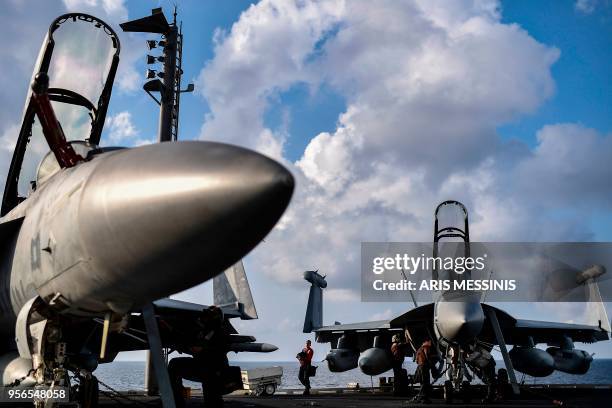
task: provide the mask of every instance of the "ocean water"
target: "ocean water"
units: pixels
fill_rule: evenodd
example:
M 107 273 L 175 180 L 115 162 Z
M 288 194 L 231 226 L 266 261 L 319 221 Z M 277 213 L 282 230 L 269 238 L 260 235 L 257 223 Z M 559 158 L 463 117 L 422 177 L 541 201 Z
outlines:
M 136 362 L 115 362 L 108 364 L 100 365 L 95 374 L 102 382 L 118 390 L 144 390 L 144 380 L 145 362 Z M 552 375 L 544 378 L 536 378 L 525 376 L 524 382 L 530 384 L 612 384 L 612 359 L 595 359 L 588 373 L 584 375 L 573 375 L 555 371 Z M 358 368 L 342 373 L 332 373 L 328 370 L 326 362 L 315 363 L 318 367 L 316 377 L 311 378 L 311 383 L 314 388 L 329 388 L 346 387 L 349 382 L 357 382 L 362 386 L 378 385 L 378 376 L 393 376 L 391 371 L 372 378 L 362 373 Z M 236 365 L 244 369 L 260 367 L 279 366 L 283 367 L 283 376 L 281 389 L 293 389 L 302 387 L 297 378 L 299 367 L 297 362 L 235 362 L 231 365 Z M 416 365 L 409 360 L 404 365 L 410 374 L 414 372 Z M 200 384 L 191 383 L 186 381 L 185 385 L 194 388 L 201 388 Z M 522 380 L 522 374 L 517 372 L 517 380 Z M 503 367 L 503 362 L 497 361 L 497 367 Z

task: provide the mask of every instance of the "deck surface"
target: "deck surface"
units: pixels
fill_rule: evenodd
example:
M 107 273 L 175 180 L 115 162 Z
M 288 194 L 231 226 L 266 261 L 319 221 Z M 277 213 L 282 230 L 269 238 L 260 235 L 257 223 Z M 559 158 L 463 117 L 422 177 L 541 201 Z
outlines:
M 417 406 L 440 407 L 449 407 L 443 400 L 439 389 L 435 390 L 431 405 L 412 403 L 410 398 L 394 397 L 388 393 L 363 389 L 358 391 L 347 389 L 315 390 L 311 396 L 302 396 L 299 390 L 280 392 L 271 397 L 257 397 L 236 393 L 224 397 L 225 408 L 247 408 L 308 407 L 347 408 L 382 408 L 393 407 L 397 408 Z M 519 398 L 497 402 L 490 406 L 509 408 L 516 408 L 573 407 L 578 408 L 610 406 L 612 399 L 612 387 L 565 386 L 561 387 L 524 387 Z M 123 407 L 127 406 L 154 407 L 162 407 L 159 398 L 146 397 L 138 393 L 122 393 L 111 398 L 107 395 L 101 395 L 100 407 Z M 455 400 L 451 407 L 469 407 L 482 406 L 480 394 L 483 390 L 475 390 L 474 400 L 468 404 Z M 203 407 L 201 393 L 195 391 L 188 403 L 188 407 Z

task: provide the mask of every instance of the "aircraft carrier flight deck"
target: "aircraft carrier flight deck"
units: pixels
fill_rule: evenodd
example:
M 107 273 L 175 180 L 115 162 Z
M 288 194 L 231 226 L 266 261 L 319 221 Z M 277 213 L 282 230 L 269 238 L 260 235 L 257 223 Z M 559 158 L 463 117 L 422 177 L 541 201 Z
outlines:
M 301 390 L 282 390 L 271 397 L 259 397 L 248 395 L 243 392 L 236 392 L 224 397 L 225 406 L 233 408 L 266 408 L 299 407 L 356 408 L 375 407 L 379 408 L 423 406 L 436 407 L 469 407 L 482 406 L 480 394 L 484 395 L 484 389 L 475 391 L 473 400 L 468 403 L 458 400 L 448 405 L 443 399 L 441 387 L 434 387 L 432 404 L 413 403 L 410 397 L 393 397 L 391 393 L 375 388 L 363 388 L 359 390 L 340 388 L 312 390 L 312 394 L 308 396 L 301 395 Z M 585 384 L 569 385 L 556 385 L 522 386 L 520 397 L 495 402 L 493 405 L 506 408 L 517 407 L 542 408 L 547 407 L 572 407 L 579 408 L 608 406 L 612 393 L 612 385 L 597 386 Z M 142 396 L 142 392 L 123 392 L 119 394 L 105 393 L 100 395 L 100 407 L 144 406 L 151 407 L 162 407 L 159 398 Z M 195 390 L 186 407 L 203 407 L 201 391 Z

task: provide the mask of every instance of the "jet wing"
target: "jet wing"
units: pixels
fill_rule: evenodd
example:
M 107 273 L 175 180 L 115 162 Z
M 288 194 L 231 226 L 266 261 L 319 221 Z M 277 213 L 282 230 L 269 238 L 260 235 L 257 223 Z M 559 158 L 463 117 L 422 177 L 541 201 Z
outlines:
M 164 298 L 153 302 L 156 311 L 164 312 L 165 311 L 171 311 L 194 312 L 200 312 L 208 306 L 204 305 L 175 299 L 168 298 Z
M 609 339 L 608 333 L 600 327 L 596 326 L 555 322 L 524 320 L 518 319 L 515 326 L 508 331 L 511 338 L 515 341 L 525 339 L 530 335 L 536 343 L 546 343 L 549 345 L 558 345 L 562 336 L 568 336 L 575 342 L 590 343 L 607 340 Z M 507 343 L 513 344 L 511 341 Z
M 183 338 L 183 333 L 190 334 L 191 330 L 195 324 L 195 320 L 204 308 L 208 307 L 204 305 L 167 298 L 153 302 L 157 313 L 160 319 L 160 330 L 162 335 L 162 339 L 168 346 L 172 347 L 172 343 L 177 340 L 177 335 Z M 224 313 L 225 320 L 225 324 L 230 334 L 229 339 L 228 350 L 236 352 L 260 352 L 267 353 L 277 350 L 276 346 L 266 343 L 256 343 L 256 338 L 248 335 L 240 335 L 234 327 L 230 323 L 229 319 L 237 317 L 242 317 L 243 311 L 241 307 L 236 307 L 242 303 L 220 306 Z
M 427 304 L 422 306 L 415 308 L 395 318 L 388 320 L 384 320 L 325 326 L 315 330 L 316 337 L 316 341 L 323 343 L 329 342 L 332 348 L 337 348 L 339 338 L 344 335 L 352 339 L 352 342 L 357 345 L 361 352 L 373 346 L 374 337 L 380 335 L 392 335 L 396 333 L 404 333 L 412 347 L 412 352 L 422 343 L 425 338 L 433 338 L 433 304 Z
M 166 298 L 153 302 L 155 313 L 158 318 L 160 333 L 163 347 L 178 350 L 185 350 L 191 343 L 195 344 L 199 341 L 194 335 L 197 327 L 196 320 L 207 305 Z M 102 362 L 111 362 L 119 351 L 143 350 L 148 348 L 148 342 L 144 322 L 141 314 L 136 311 L 130 315 L 127 327 L 123 330 L 111 332 L 109 336 L 109 357 Z M 276 346 L 266 343 L 256 343 L 256 338 L 248 335 L 240 335 L 228 320 L 235 317 L 241 317 L 240 311 L 232 304 L 221 308 L 224 312 L 225 319 L 224 323 L 230 334 L 228 347 L 229 351 L 240 352 L 271 352 L 277 350 Z M 99 341 L 96 336 L 92 342 L 90 349 L 95 350 Z M 92 323 L 101 327 L 103 319 L 94 319 Z M 87 332 L 87 328 L 83 328 L 82 332 Z
M 528 337 L 532 338 L 535 344 L 541 343 L 545 343 L 552 346 L 559 345 L 560 340 L 565 336 L 570 337 L 574 342 L 589 343 L 608 340 L 609 336 L 608 332 L 602 327 L 593 325 L 540 321 L 521 319 L 516 319 L 505 312 L 492 306 L 483 304 L 484 309 L 490 308 L 494 310 L 497 316 L 504 337 L 504 341 L 508 344 L 526 344 Z M 482 338 L 494 344 L 498 343 L 494 335 L 490 324 L 486 324 Z
M 163 313 L 193 313 L 198 314 L 210 306 L 169 298 L 165 298 L 153 302 L 156 311 Z M 225 317 L 228 319 L 242 317 L 241 304 L 237 303 L 235 304 L 228 304 L 220 306 L 223 311 Z
M 158 318 L 159 328 L 163 347 L 174 349 L 183 349 L 190 343 L 196 343 L 197 339 L 193 336 L 197 327 L 196 320 L 208 306 L 169 298 L 164 298 L 153 302 L 155 313 Z M 111 330 L 109 337 L 109 358 L 104 362 L 108 362 L 114 359 L 116 352 L 148 349 L 148 341 L 143 317 L 139 310 L 134 310 L 129 317 L 126 327 L 121 330 Z M 225 324 L 231 336 L 231 342 L 254 342 L 255 338 L 251 336 L 240 336 L 229 320 L 230 316 L 226 315 Z M 89 349 L 96 350 L 98 341 L 96 336 L 92 336 L 93 341 Z M 98 326 L 99 331 L 103 323 L 103 319 L 93 319 L 93 324 Z M 80 331 L 87 332 L 87 328 L 80 330 L 75 330 L 76 333 Z
M 375 336 L 383 334 L 387 335 L 401 332 L 401 328 L 390 328 L 390 320 L 380 320 L 374 321 L 345 324 L 338 324 L 327 326 L 314 330 L 316 337 L 316 341 L 322 343 L 330 343 L 332 348 L 338 348 L 338 339 L 344 335 L 352 339 L 351 342 L 359 348 L 360 352 L 372 347 Z
M 345 324 L 338 324 L 327 326 L 322 327 L 314 331 L 317 333 L 322 333 L 326 332 L 337 333 L 351 331 L 367 331 L 386 330 L 390 329 L 390 320 L 381 320 L 375 321 L 364 322 Z
M 411 343 L 413 350 L 427 337 L 431 337 L 432 331 L 431 327 L 433 318 L 433 304 L 428 304 L 411 310 L 405 314 L 389 320 L 384 320 L 325 326 L 315 330 L 317 341 L 323 343 L 327 342 L 331 343 L 332 348 L 336 348 L 340 337 L 344 335 L 352 339 L 354 343 L 358 345 L 361 352 L 373 346 L 374 337 L 380 335 L 392 335 L 396 333 L 403 333 L 408 337 L 407 340 Z

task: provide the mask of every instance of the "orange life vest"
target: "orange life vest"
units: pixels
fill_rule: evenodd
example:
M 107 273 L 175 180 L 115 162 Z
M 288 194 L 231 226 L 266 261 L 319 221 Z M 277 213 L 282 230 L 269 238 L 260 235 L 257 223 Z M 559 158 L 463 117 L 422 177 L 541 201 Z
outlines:
M 431 346 L 427 345 L 423 345 L 417 350 L 416 355 L 416 361 L 417 365 L 421 366 L 426 364 L 427 362 L 428 364 L 430 349 Z

